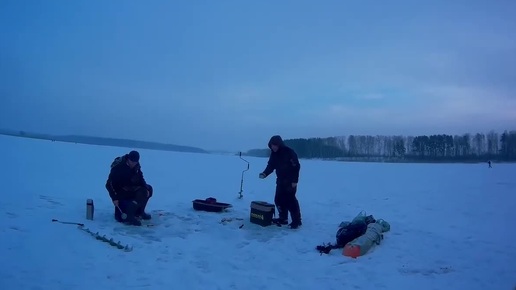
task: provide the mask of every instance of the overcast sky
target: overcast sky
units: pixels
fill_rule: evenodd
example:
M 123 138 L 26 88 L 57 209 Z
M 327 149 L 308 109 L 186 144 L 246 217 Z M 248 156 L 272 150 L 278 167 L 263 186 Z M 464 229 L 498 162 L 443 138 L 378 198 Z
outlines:
M 440 133 L 459 134 L 516 128 L 516 1 L 435 0 L 429 1 L 329 1 L 245 1 L 239 0 L 207 1 L 58 1 L 1 0 L 0 7 L 0 128 L 59 134 L 80 134 L 164 142 L 210 149 L 244 150 L 266 147 L 270 135 L 279 134 L 286 138 L 322 137 L 355 134 L 398 134 L 407 135 Z

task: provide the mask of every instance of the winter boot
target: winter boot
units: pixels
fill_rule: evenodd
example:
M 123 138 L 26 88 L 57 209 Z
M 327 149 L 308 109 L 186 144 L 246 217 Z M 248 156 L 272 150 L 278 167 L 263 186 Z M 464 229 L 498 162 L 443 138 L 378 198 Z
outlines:
M 294 197 L 289 208 L 290 214 L 292 219 L 292 223 L 288 226 L 293 229 L 297 229 L 300 226 L 302 225 L 301 219 L 301 215 L 299 203 L 297 199 L 297 198 Z
M 148 201 L 148 197 L 146 196 L 147 192 L 145 188 L 142 188 L 136 192 L 136 195 L 135 200 L 139 203 L 135 212 L 135 216 L 144 220 L 149 220 L 151 219 L 151 215 L 145 212 L 145 209 Z
M 151 215 L 142 211 L 143 212 L 137 215 L 137 216 L 144 220 L 149 220 L 151 219 Z
M 272 221 L 274 223 L 280 225 L 287 225 L 288 223 L 288 219 L 277 218 L 273 218 Z
M 143 205 L 139 205 L 135 213 L 135 216 L 143 220 L 149 220 L 151 219 L 151 215 L 145 212 L 145 209 L 146 203 L 145 201 Z
M 299 219 L 299 221 L 293 221 L 293 222 L 289 224 L 289 227 L 292 229 L 296 229 L 303 224 L 302 223 Z
M 288 223 L 288 209 L 287 209 L 283 206 L 276 205 L 278 212 L 278 218 L 273 218 L 272 221 L 273 223 L 281 225 L 287 225 Z
M 135 201 L 131 201 L 127 203 L 126 211 L 127 217 L 123 222 L 129 225 L 140 226 L 142 225 L 141 221 L 136 218 L 135 212 L 137 211 L 138 207 L 138 203 Z
M 140 226 L 142 225 L 141 221 L 136 218 L 137 217 L 132 216 L 128 216 L 128 217 L 124 222 L 125 224 L 130 225 L 136 226 Z

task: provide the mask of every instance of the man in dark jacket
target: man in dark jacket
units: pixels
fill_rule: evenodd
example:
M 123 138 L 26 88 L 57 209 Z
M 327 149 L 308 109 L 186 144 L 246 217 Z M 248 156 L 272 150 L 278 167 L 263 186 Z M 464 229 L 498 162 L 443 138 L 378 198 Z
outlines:
M 299 227 L 302 223 L 299 203 L 296 197 L 297 187 L 300 169 L 300 164 L 297 155 L 294 150 L 284 144 L 280 135 L 271 136 L 268 147 L 272 150 L 265 170 L 259 174 L 259 178 L 263 179 L 270 175 L 275 169 L 277 178 L 276 180 L 275 203 L 278 210 L 278 218 L 273 219 L 274 223 L 284 224 L 288 224 L 288 213 L 290 212 L 292 222 L 289 226 L 294 229 Z
M 144 211 L 149 199 L 153 193 L 153 189 L 151 185 L 147 184 L 144 178 L 139 161 L 140 155 L 136 150 L 115 159 L 112 164 L 110 173 L 106 183 L 106 188 L 115 207 L 115 220 L 132 225 L 141 226 L 140 219 L 148 220 L 152 217 Z M 122 217 L 124 213 L 127 217 Z

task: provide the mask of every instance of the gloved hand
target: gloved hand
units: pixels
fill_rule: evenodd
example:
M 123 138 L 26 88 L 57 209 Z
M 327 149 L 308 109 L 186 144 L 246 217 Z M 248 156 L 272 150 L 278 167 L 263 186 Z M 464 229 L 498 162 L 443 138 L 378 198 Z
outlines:
M 266 176 L 263 172 L 259 174 L 259 178 L 262 179 L 264 179 Z

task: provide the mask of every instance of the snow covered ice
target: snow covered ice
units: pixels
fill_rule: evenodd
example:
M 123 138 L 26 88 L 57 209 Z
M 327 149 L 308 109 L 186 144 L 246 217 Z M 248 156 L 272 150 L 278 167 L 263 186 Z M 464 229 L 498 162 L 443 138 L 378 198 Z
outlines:
M 143 173 L 155 190 L 148 206 L 155 226 L 136 228 L 114 222 L 112 205 L 104 186 L 112 159 L 131 149 L 55 142 L 0 136 L 0 147 L 3 153 L 1 170 L 2 196 L 0 207 L 1 252 L 0 289 L 317 289 L 513 289 L 516 285 L 516 231 L 514 214 L 516 207 L 516 164 L 494 164 L 490 170 L 486 164 L 403 164 L 357 163 L 303 160 L 298 191 L 304 225 L 297 231 L 273 226 L 265 228 L 249 223 L 250 202 L 254 200 L 273 202 L 274 175 L 263 181 L 257 177 L 267 163 L 265 158 L 248 158 L 251 169 L 244 174 L 244 198 L 238 199 L 241 173 L 247 165 L 236 156 L 140 150 Z M 364 256 L 354 259 L 343 256 L 341 250 L 334 250 L 328 255 L 321 255 L 314 248 L 323 243 L 334 242 L 338 225 L 353 218 L 362 210 L 390 223 L 392 229 L 385 234 L 382 243 Z M 192 209 L 192 199 L 212 197 L 233 204 L 233 208 L 224 213 L 199 212 Z M 86 228 L 133 247 L 133 251 L 125 252 L 95 239 L 73 225 L 54 223 L 52 219 L 84 223 Z M 95 201 L 94 221 L 85 220 L 86 201 L 89 197 Z M 235 218 L 227 223 L 221 223 L 222 218 Z

